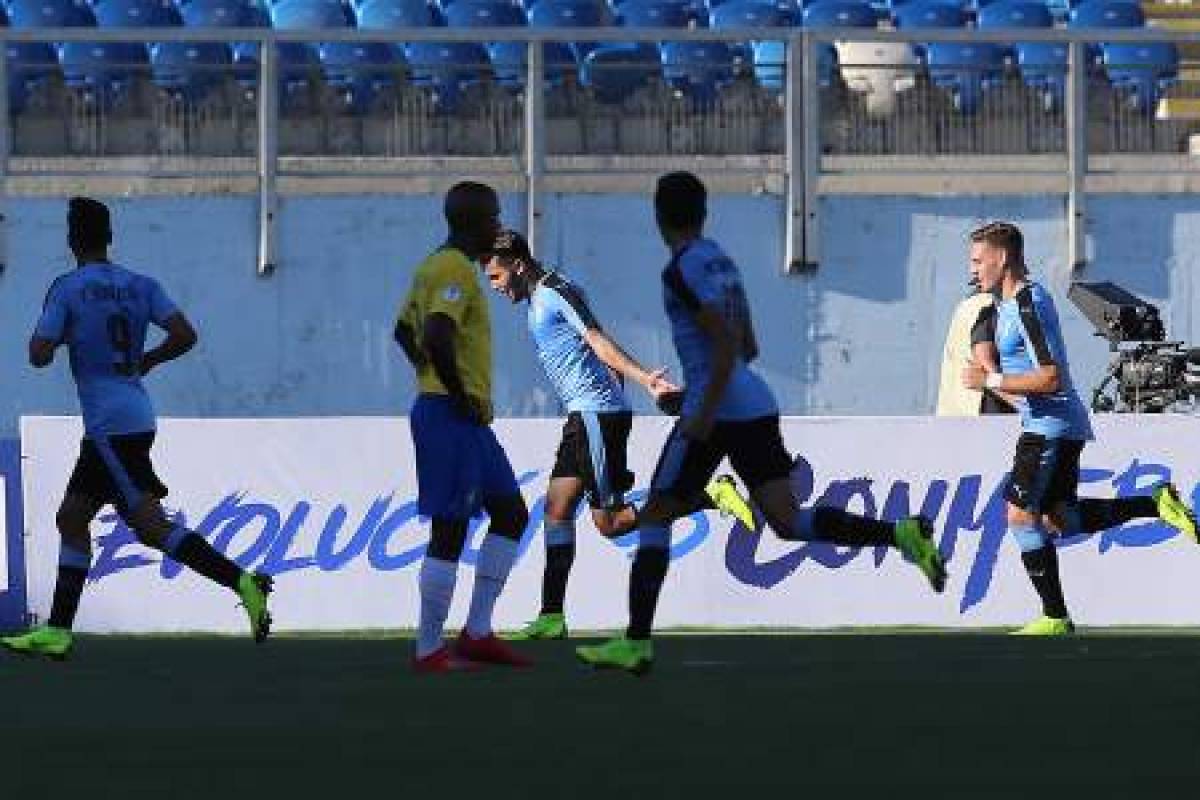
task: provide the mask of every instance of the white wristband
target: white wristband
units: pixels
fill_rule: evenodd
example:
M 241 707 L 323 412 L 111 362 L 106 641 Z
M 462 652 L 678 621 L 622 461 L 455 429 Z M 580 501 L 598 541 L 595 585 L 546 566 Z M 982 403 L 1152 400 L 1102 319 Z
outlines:
M 1003 375 L 1000 373 L 990 373 L 986 376 L 985 383 L 986 388 L 993 390 L 997 390 L 1001 389 L 1003 381 Z

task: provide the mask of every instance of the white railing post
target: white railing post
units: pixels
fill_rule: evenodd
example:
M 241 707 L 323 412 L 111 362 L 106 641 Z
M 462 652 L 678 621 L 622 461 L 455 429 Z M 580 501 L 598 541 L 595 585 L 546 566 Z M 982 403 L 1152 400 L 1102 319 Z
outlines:
M 818 42 L 811 31 L 804 31 L 802 35 L 802 95 L 803 163 L 802 167 L 803 183 L 803 207 L 804 211 L 802 263 L 805 270 L 816 269 L 820 259 L 819 238 L 818 187 L 821 165 L 820 85 L 819 48 L 824 42 Z
M 1068 262 L 1072 272 L 1082 269 L 1086 262 L 1086 201 L 1085 180 L 1088 167 L 1087 138 L 1088 129 L 1087 108 L 1087 63 L 1085 42 L 1074 40 L 1069 43 L 1068 74 L 1066 102 L 1067 149 L 1069 174 L 1067 227 L 1068 233 Z
M 542 186 L 545 169 L 545 110 L 543 89 L 545 85 L 543 45 L 535 39 L 527 42 L 527 64 L 525 93 L 524 140 L 525 147 L 524 160 L 526 184 L 526 236 L 535 257 L 542 256 L 541 240 L 542 218 Z
M 803 77 L 802 63 L 803 49 L 801 35 L 794 32 L 786 41 L 784 79 L 785 104 L 784 109 L 785 141 L 784 177 L 785 185 L 785 252 L 784 273 L 795 274 L 804 271 L 805 265 L 804 254 L 805 200 L 803 111 L 802 107 Z
M 261 39 L 258 97 L 258 127 L 259 241 L 257 268 L 259 276 L 267 276 L 273 273 L 277 266 L 276 243 L 278 140 L 279 107 L 278 98 L 278 65 L 277 46 L 275 40 L 268 36 Z

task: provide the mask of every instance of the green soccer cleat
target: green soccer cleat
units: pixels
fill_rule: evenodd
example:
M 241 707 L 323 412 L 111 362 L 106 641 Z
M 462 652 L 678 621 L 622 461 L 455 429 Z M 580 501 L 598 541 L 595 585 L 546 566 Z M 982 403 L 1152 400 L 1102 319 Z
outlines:
M 253 638 L 256 643 L 262 643 L 269 636 L 272 619 L 267 606 L 268 595 L 273 591 L 273 580 L 269 576 L 257 573 L 243 572 L 238 581 L 236 589 L 249 620 Z
M 1159 517 L 1165 523 L 1188 535 L 1195 543 L 1200 544 L 1200 533 L 1197 529 L 1197 521 L 1194 513 L 1180 497 L 1178 491 L 1172 483 L 1164 483 L 1154 490 L 1153 496 L 1156 503 Z
M 720 475 L 710 482 L 705 489 L 706 494 L 720 512 L 724 515 L 733 517 L 739 522 L 750 532 L 755 532 L 756 528 L 754 513 L 748 501 L 741 495 L 732 477 L 728 475 Z
M 650 640 L 631 640 L 624 637 L 618 637 L 599 645 L 577 647 L 576 651 L 577 657 L 584 663 L 597 669 L 617 669 L 626 671 L 639 676 L 649 672 L 653 663 L 653 646 Z
M 1055 618 L 1047 616 L 1043 616 L 1010 633 L 1013 635 L 1022 636 L 1041 636 L 1046 637 L 1069 636 L 1075 632 L 1075 627 L 1070 618 Z
M 527 624 L 524 628 L 508 637 L 513 640 L 554 640 L 567 638 L 568 632 L 564 613 L 543 613 Z
M 73 633 L 67 629 L 48 626 L 40 626 L 23 634 L 0 638 L 0 645 L 14 652 L 30 656 L 39 655 L 56 660 L 65 660 L 69 654 L 73 643 Z
M 947 578 L 945 563 L 937 547 L 932 540 L 933 526 L 930 520 L 920 515 L 899 520 L 895 526 L 895 538 L 897 546 L 906 558 L 914 563 L 926 577 L 934 591 L 940 593 L 944 591 Z

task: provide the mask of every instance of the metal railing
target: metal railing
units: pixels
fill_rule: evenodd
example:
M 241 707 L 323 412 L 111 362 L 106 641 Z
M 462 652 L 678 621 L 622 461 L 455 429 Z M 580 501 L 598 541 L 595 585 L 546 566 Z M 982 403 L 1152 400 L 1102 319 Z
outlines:
M 280 156 L 279 44 L 292 43 L 522 42 L 526 50 L 520 149 L 515 153 L 526 198 L 527 232 L 535 251 L 540 245 L 543 187 L 553 171 L 548 164 L 545 93 L 527 88 L 545 86 L 546 68 L 542 45 L 553 42 L 648 43 L 675 41 L 742 43 L 773 40 L 784 43 L 781 96 L 784 152 L 778 166 L 786 204 L 785 272 L 799 272 L 815 267 L 820 259 L 818 194 L 830 160 L 840 152 L 865 154 L 866 160 L 856 165 L 841 164 L 839 171 L 878 170 L 885 146 L 828 147 L 822 125 L 822 94 L 828 91 L 828 67 L 823 68 L 821 50 L 837 43 L 900 43 L 917 46 L 940 42 L 992 43 L 1039 42 L 1067 44 L 1068 55 L 1058 133 L 1034 132 L 1046 145 L 1004 144 L 1015 156 L 1037 151 L 1061 157 L 1049 166 L 1066 178 L 1070 264 L 1078 268 L 1084 261 L 1085 179 L 1088 173 L 1088 74 L 1094 68 L 1087 46 L 1097 43 L 1200 43 L 1200 32 L 1153 29 L 1077 30 L 1049 29 L 982 30 L 976 29 L 885 30 L 881 29 L 632 29 L 430 28 L 375 30 L 348 29 L 307 31 L 256 29 L 103 29 L 81 28 L 19 30 L 3 28 L 0 37 L 4 43 L 161 43 L 172 42 L 257 43 L 260 52 L 257 74 L 255 172 L 259 202 L 258 271 L 267 275 L 277 267 L 275 235 Z M 0 125 L 0 192 L 6 191 L 14 140 L 9 125 Z M 861 141 L 875 122 L 853 110 L 844 114 L 845 141 Z M 0 120 L 11 120 L 8 93 L 0 90 Z M 8 63 L 0 58 L 0 86 L 8 86 Z M 987 128 L 995 118 L 954 123 Z M 1008 169 L 1018 175 L 1024 169 L 1019 162 Z M 1028 169 L 1045 174 L 1045 162 Z M 972 134 L 945 134 L 946 141 Z M 903 156 L 904 147 L 890 146 L 891 151 Z M 894 65 L 897 70 L 914 70 L 913 65 Z M 965 152 L 990 153 L 987 146 Z M 922 146 L 912 146 L 913 155 L 921 155 Z

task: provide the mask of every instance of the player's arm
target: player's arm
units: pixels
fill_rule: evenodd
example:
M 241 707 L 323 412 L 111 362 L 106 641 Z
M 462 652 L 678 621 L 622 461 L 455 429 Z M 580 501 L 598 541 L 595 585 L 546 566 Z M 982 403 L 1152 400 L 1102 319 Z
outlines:
M 66 334 L 69 313 L 65 299 L 62 295 L 62 284 L 57 279 L 51 286 L 44 301 L 42 311 L 28 345 L 28 355 L 31 366 L 41 369 L 48 366 L 53 362 L 55 350 L 62 342 Z
M 1001 374 L 998 352 L 995 342 L 997 311 L 995 304 L 988 304 L 981 309 L 971 331 L 971 345 L 972 361 L 982 367 L 987 374 Z M 1015 396 L 998 390 L 985 388 L 984 391 L 996 396 L 1011 407 L 1015 408 L 1018 404 Z
M 447 391 L 449 398 L 463 415 L 481 424 L 484 420 L 483 412 L 465 390 L 457 364 L 455 345 L 456 322 L 447 314 L 437 312 L 427 315 L 424 326 L 421 345 L 424 352 L 428 354 L 430 364 L 438 378 Z
M 400 347 L 414 368 L 419 368 L 425 364 L 426 359 L 418 344 L 416 334 L 412 326 L 405 319 L 397 319 L 394 331 L 394 339 Z
M 995 374 L 989 377 L 980 364 L 971 364 L 964 377 L 967 387 L 978 389 L 988 388 L 1007 395 L 1022 396 L 1052 394 L 1059 390 L 1060 384 L 1058 363 L 1052 351 L 1041 318 L 1028 290 L 1023 290 L 1017 297 L 1017 301 L 1022 333 L 1027 350 L 1033 357 L 1034 369 L 1022 374 L 1001 375 Z
M 181 357 L 195 347 L 198 341 L 198 333 L 192 324 L 181 311 L 176 310 L 158 324 L 166 332 L 166 336 L 160 344 L 143 355 L 140 367 L 140 374 L 144 376 L 156 367 Z

